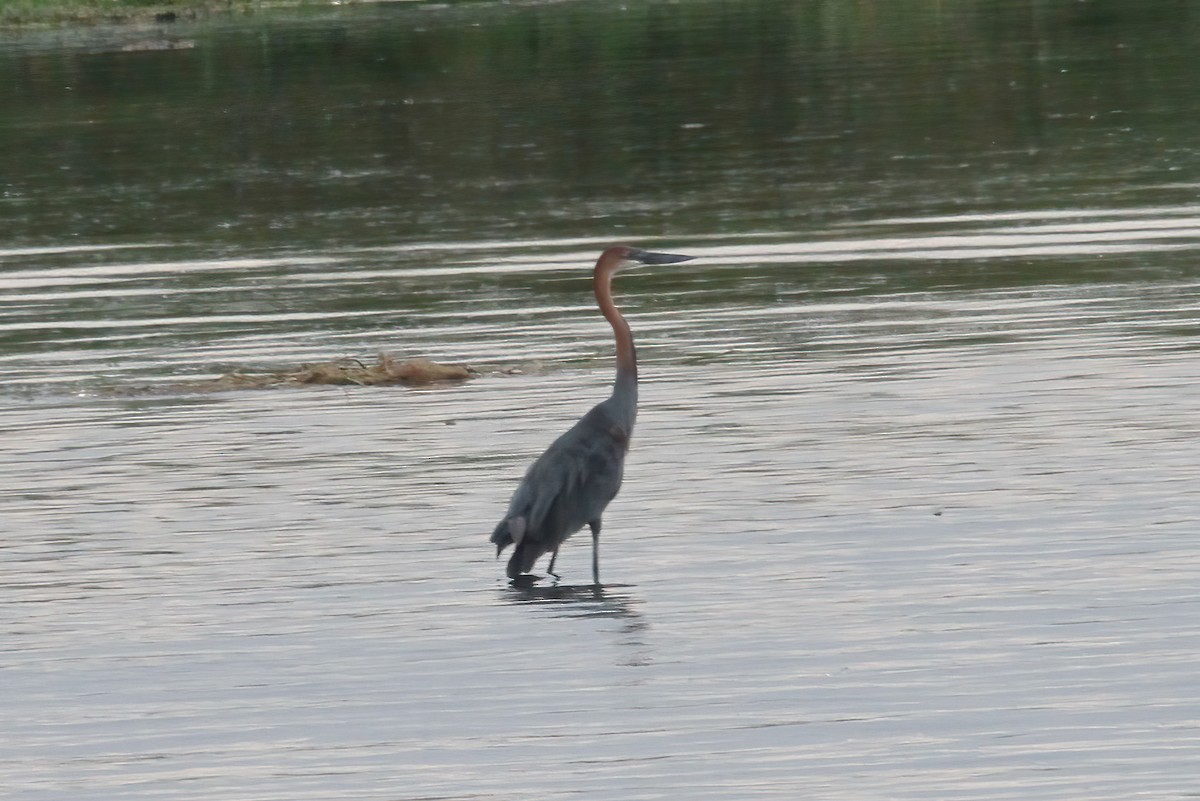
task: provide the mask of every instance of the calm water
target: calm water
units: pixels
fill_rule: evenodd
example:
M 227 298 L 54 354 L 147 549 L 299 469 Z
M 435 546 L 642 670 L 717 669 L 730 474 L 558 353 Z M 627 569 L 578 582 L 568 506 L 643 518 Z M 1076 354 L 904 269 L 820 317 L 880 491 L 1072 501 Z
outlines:
M 0 559 L 0 794 L 16 799 L 736 799 L 1180 799 L 1200 796 L 1200 554 L 1200 393 L 1200 148 L 1196 139 L 1199 11 L 1191 2 L 906 4 L 697 3 L 407 4 L 137 28 L 0 35 Z M 611 336 L 591 304 L 586 270 L 604 244 L 621 240 L 698 255 L 696 262 L 623 274 L 616 285 L 643 361 L 642 407 L 624 489 L 605 517 L 601 591 L 591 587 L 587 536 L 563 548 L 560 585 L 509 588 L 486 540 L 526 463 L 609 388 Z M 482 374 L 462 386 L 197 392 L 185 384 L 235 369 L 266 371 L 380 351 L 474 365 Z

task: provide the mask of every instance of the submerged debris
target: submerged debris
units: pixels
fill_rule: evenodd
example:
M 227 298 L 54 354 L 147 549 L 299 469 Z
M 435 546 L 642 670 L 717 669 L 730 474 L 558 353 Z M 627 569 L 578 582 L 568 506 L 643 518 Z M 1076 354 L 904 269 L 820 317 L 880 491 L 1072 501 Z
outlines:
M 400 384 L 414 386 L 467 380 L 478 373 L 465 365 L 443 364 L 421 358 L 399 361 L 389 354 L 381 352 L 376 363 L 368 366 L 356 359 L 345 359 L 302 366 L 295 370 L 269 373 L 248 373 L 233 371 L 216 379 L 191 383 L 189 389 L 211 392 L 245 389 L 258 389 L 289 385 L 312 384 L 372 386 Z

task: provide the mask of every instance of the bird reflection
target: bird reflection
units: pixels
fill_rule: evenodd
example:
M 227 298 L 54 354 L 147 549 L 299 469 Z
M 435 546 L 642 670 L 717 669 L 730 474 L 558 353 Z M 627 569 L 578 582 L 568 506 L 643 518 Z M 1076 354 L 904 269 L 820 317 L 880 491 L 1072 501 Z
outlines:
M 509 583 L 505 589 L 506 600 L 515 604 L 532 604 L 561 605 L 571 616 L 637 618 L 641 615 L 635 610 L 636 601 L 624 590 L 633 589 L 632 585 L 613 585 L 585 584 L 573 585 L 554 583 L 542 586 L 537 584 L 537 577 L 526 574 Z
M 649 646 L 644 636 L 649 624 L 637 608 L 640 602 L 627 591 L 634 589 L 634 585 L 610 585 L 604 586 L 593 584 L 567 585 L 555 583 L 544 586 L 537 585 L 535 576 L 524 575 L 504 586 L 504 600 L 515 605 L 533 606 L 558 617 L 570 619 L 615 619 L 620 621 L 618 645 L 622 646 L 623 657 L 618 662 L 628 666 L 644 666 L 652 663 Z

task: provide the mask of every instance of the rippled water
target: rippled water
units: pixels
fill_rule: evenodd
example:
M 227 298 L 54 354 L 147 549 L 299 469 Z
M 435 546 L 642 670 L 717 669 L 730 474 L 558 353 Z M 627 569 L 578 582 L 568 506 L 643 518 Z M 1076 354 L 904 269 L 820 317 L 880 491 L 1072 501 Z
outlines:
M 587 537 L 563 550 L 564 585 L 506 588 L 484 538 L 525 462 L 608 385 L 608 341 L 576 262 L 596 247 L 552 242 L 392 253 L 395 308 L 347 320 L 333 311 L 186 314 L 187 294 L 119 292 L 134 322 L 108 341 L 70 344 L 108 326 L 78 304 L 107 304 L 114 288 L 202 273 L 218 297 L 252 281 L 261 304 L 330 280 L 307 259 L 191 263 L 141 262 L 147 251 L 74 254 L 80 267 L 10 272 L 30 307 L 6 309 L 4 329 L 51 331 L 46 353 L 6 359 L 19 393 L 4 407 L 9 718 L 4 774 L 30 798 L 92 797 L 507 797 L 568 787 L 579 797 L 693 796 L 958 797 L 1168 796 L 1188 786 L 1196 736 L 1196 514 L 1195 280 L 888 291 L 885 261 L 928 270 L 930 251 L 973 263 L 1043 247 L 1047 238 L 1087 255 L 1096 229 L 1148 236 L 1169 220 L 1172 247 L 1200 245 L 1200 226 L 1183 210 L 1097 222 L 905 221 L 886 223 L 891 234 L 802 242 L 693 244 L 700 261 L 675 273 L 620 278 L 645 364 L 643 411 L 624 491 L 607 516 L 601 592 L 588 587 Z M 115 399 L 105 391 L 203 362 L 263 364 L 401 343 L 417 352 L 525 368 L 435 390 L 316 389 L 197 395 L 143 391 Z M 872 266 L 830 287 L 795 277 L 830 257 Z M 372 253 L 331 256 L 348 281 L 374 272 Z M 465 289 L 484 266 L 508 292 Z
M 732 208 L 722 225 L 667 225 L 636 243 L 697 255 L 693 263 L 623 273 L 615 288 L 638 339 L 643 398 L 624 489 L 605 516 L 600 588 L 590 587 L 589 538 L 567 543 L 558 560 L 563 582 L 510 587 L 486 540 L 525 464 L 609 388 L 612 337 L 592 305 L 586 271 L 599 249 L 628 230 L 479 236 L 333 235 L 323 225 L 344 206 L 315 204 L 313 240 L 231 243 L 217 233 L 99 236 L 67 242 L 34 236 L 0 245 L 0 504 L 3 511 L 0 784 L 13 799 L 495 799 L 556 795 L 574 798 L 1066 799 L 1190 798 L 1200 792 L 1199 559 L 1196 555 L 1200 210 L 1179 186 L 1146 181 L 1099 200 L 1086 189 L 1051 206 L 1029 175 L 1029 194 L 900 214 L 892 199 L 913 176 L 852 210 L 768 225 L 749 194 L 712 198 L 706 221 Z M 481 374 L 467 383 L 423 388 L 308 387 L 211 394 L 189 383 L 235 369 L 264 372 L 342 356 L 370 360 L 376 351 L 472 364 Z M 673 220 L 670 197 L 654 198 L 645 214 Z

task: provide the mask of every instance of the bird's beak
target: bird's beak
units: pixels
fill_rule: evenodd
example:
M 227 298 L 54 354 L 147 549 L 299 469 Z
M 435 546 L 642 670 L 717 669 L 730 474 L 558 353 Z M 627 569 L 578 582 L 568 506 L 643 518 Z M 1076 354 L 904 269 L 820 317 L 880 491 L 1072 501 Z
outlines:
M 629 259 L 643 264 L 652 265 L 676 263 L 696 258 L 692 256 L 664 253 L 652 252 L 636 249 L 632 249 L 628 256 Z

